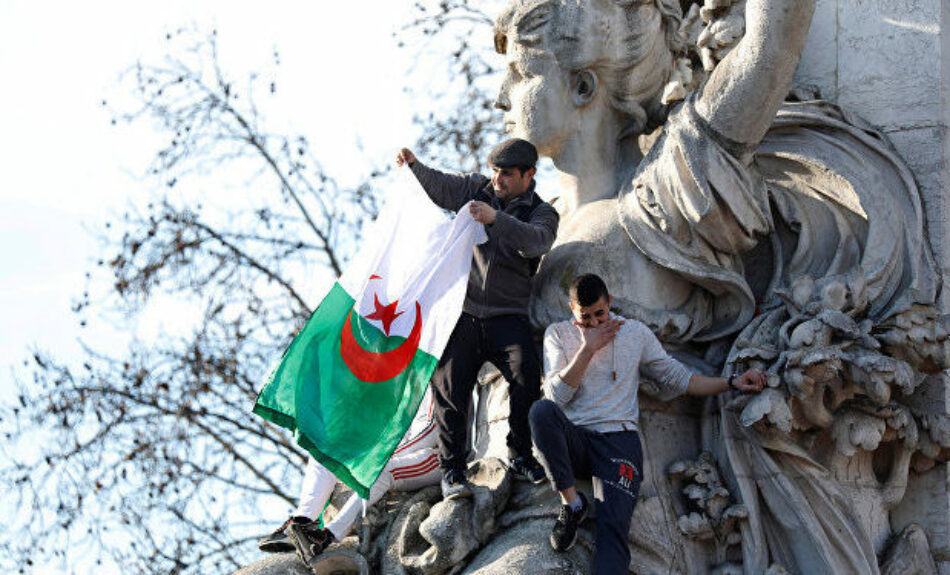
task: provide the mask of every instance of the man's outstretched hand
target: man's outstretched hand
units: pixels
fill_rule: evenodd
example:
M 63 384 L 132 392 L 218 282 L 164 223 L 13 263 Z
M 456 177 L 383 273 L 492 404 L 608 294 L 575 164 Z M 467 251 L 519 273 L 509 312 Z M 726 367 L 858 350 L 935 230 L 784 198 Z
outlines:
M 759 370 L 754 369 L 750 369 L 738 376 L 733 380 L 733 384 L 736 389 L 742 392 L 749 392 L 758 393 L 764 388 L 767 382 L 767 377 L 765 373 Z
M 397 154 L 396 163 L 399 168 L 405 164 L 411 165 L 417 161 L 415 156 L 412 151 L 407 148 L 402 148 Z

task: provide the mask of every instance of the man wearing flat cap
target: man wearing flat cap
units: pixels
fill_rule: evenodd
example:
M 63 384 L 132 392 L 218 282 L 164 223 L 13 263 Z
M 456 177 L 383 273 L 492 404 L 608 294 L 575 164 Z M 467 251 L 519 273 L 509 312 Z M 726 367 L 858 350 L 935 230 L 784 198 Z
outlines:
M 510 467 L 516 476 L 537 483 L 544 481 L 544 470 L 533 457 L 528 414 L 531 405 L 540 395 L 541 367 L 528 318 L 528 306 L 532 279 L 541 256 L 549 250 L 555 238 L 559 218 L 557 212 L 535 193 L 535 167 L 538 157 L 536 148 L 527 141 L 515 138 L 503 141 L 490 152 L 488 162 L 494 172 L 490 179 L 480 174 L 448 174 L 422 165 L 410 150 L 403 148 L 397 155 L 397 165 L 407 164 L 435 205 L 455 212 L 467 205 L 474 219 L 485 225 L 489 241 L 475 247 L 463 311 L 432 377 L 444 498 L 471 495 L 465 476 L 471 397 L 479 370 L 487 360 L 497 367 L 508 383 L 510 407 L 508 445 Z

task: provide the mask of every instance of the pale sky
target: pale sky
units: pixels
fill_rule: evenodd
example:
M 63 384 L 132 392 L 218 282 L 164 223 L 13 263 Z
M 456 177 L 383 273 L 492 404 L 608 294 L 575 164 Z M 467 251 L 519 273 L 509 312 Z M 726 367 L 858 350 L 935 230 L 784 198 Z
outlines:
M 78 353 L 79 324 L 69 305 L 85 288 L 85 273 L 105 252 L 90 233 L 120 213 L 131 199 L 147 197 L 149 185 L 140 179 L 159 144 L 146 121 L 134 128 L 110 126 L 110 114 L 99 104 L 117 93 L 118 74 L 141 58 L 162 54 L 165 33 L 186 24 L 219 31 L 220 52 L 226 69 L 244 72 L 268 66 L 275 47 L 281 54 L 278 82 L 279 105 L 268 108 L 272 127 L 306 134 L 326 166 L 365 169 L 365 156 L 384 162 L 419 135 L 411 125 L 413 109 L 403 91 L 407 78 L 409 51 L 397 49 L 391 32 L 408 19 L 411 2 L 363 2 L 260 2 L 165 0 L 160 2 L 0 0 L 0 68 L 5 76 L 0 96 L 0 182 L 0 402 L 12 395 L 11 365 L 20 363 L 33 345 L 67 358 Z M 110 333 L 97 331 L 101 322 L 83 332 L 92 341 L 110 342 Z M 351 169 L 330 170 L 343 178 Z M 173 326 L 138 326 L 141 330 Z M 357 139 L 365 152 L 357 152 Z

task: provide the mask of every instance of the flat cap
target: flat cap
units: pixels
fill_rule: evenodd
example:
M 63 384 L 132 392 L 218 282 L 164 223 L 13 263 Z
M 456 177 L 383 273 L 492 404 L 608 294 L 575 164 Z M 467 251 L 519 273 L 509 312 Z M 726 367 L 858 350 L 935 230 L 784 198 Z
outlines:
M 488 158 L 488 163 L 492 166 L 501 168 L 522 167 L 535 167 L 538 158 L 538 154 L 534 145 L 525 140 L 517 138 L 512 138 L 502 142 L 493 148 Z

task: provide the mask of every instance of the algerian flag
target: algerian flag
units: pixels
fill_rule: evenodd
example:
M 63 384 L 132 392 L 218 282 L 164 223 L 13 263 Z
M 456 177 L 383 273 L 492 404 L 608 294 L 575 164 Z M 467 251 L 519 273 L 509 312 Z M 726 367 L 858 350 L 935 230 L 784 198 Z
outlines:
M 408 170 L 404 171 L 360 250 L 286 351 L 280 364 L 271 374 L 257 400 L 253 413 L 294 432 L 296 441 L 338 478 L 364 498 L 413 420 L 435 366 L 461 313 L 474 245 L 486 241 L 485 229 L 463 208 L 452 220 L 429 200 Z

